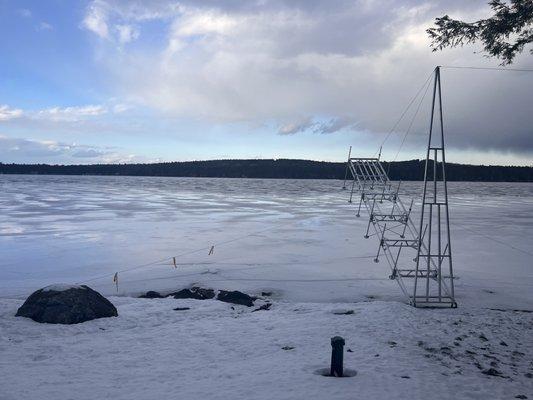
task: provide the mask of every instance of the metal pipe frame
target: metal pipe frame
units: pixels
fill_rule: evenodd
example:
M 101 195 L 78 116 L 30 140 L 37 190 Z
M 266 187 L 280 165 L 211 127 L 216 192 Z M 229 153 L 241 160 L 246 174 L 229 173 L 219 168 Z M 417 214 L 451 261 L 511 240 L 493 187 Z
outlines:
M 350 172 L 353 181 L 350 202 L 356 186 L 361 195 L 356 216 L 360 216 L 362 206 L 369 216 L 365 237 L 375 236 L 379 238 L 379 246 L 375 261 L 378 262 L 381 254 L 385 257 L 392 271 L 390 278 L 396 280 L 401 290 L 413 306 L 420 307 L 457 306 L 454 295 L 454 289 L 449 219 L 447 186 L 445 170 L 444 132 L 443 125 L 440 68 L 436 67 L 435 74 L 429 136 L 424 173 L 424 181 L 420 220 L 417 228 L 412 219 L 413 199 L 407 208 L 399 197 L 400 182 L 394 190 L 379 158 L 351 157 L 351 147 L 345 173 Z M 435 107 L 437 99 L 439 104 L 441 139 L 440 146 L 432 146 Z M 416 256 L 412 259 L 415 264 L 412 268 L 399 267 L 401 251 L 410 249 L 416 251 Z M 415 279 L 411 291 L 403 280 L 407 278 Z M 444 193 L 438 194 L 439 183 L 443 185 Z M 428 184 L 432 180 L 432 193 L 428 193 Z M 370 225 L 375 233 L 369 235 Z M 387 206 L 392 207 L 390 211 L 383 208 Z M 400 226 L 401 232 L 394 231 Z M 441 167 L 441 177 L 437 172 Z

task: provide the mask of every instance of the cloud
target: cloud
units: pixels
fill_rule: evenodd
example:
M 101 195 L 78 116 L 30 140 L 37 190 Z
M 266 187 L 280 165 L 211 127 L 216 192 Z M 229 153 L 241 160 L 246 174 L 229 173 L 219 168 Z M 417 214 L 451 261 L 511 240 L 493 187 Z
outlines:
M 109 152 L 102 151 L 91 148 L 86 148 L 88 149 L 81 149 L 73 153 L 72 152 L 72 157 L 87 158 L 93 158 L 101 156 L 107 154 L 109 154 Z
M 54 27 L 50 24 L 44 21 L 43 21 L 39 23 L 37 27 L 37 30 L 40 31 L 52 30 L 53 28 Z
M 101 105 L 89 105 L 85 106 L 78 106 L 61 108 L 57 107 L 41 110 L 33 114 L 33 117 L 37 119 L 45 119 L 55 121 L 77 121 L 85 119 L 89 117 L 93 117 L 102 115 L 108 112 L 107 108 Z
M 0 121 L 6 121 L 12 119 L 21 117 L 23 115 L 23 111 L 20 109 L 15 109 L 11 108 L 7 105 L 0 105 Z
M 291 135 L 299 133 L 304 132 L 316 126 L 316 124 L 310 116 L 306 118 L 297 120 L 286 123 L 280 126 L 278 130 L 278 134 L 283 135 Z
M 18 14 L 24 18 L 31 18 L 32 16 L 32 12 L 28 9 L 22 8 L 18 10 L 17 9 Z
M 314 130 L 316 133 L 327 134 L 335 133 L 342 130 L 354 130 L 357 126 L 357 122 L 351 118 L 347 117 L 340 118 L 333 118 L 323 123 L 317 125 Z
M 82 22 L 82 26 L 91 31 L 97 35 L 101 38 L 109 38 L 109 30 L 107 20 L 107 11 L 106 2 L 98 0 L 94 1 L 88 6 L 86 14 Z
M 144 50 L 135 49 L 99 48 L 106 55 L 99 58 L 117 85 L 116 90 L 148 107 L 172 116 L 192 118 L 218 124 L 237 122 L 257 124 L 273 121 L 279 126 L 278 133 L 288 135 L 311 129 L 321 134 L 356 129 L 379 134 L 389 131 L 415 92 L 436 65 L 466 65 L 497 66 L 498 61 L 484 59 L 471 47 L 432 53 L 425 29 L 433 24 L 434 18 L 446 14 L 469 21 L 485 17 L 490 11 L 486 1 L 434 0 L 287 1 L 279 0 L 255 2 L 200 0 L 138 2 L 115 0 L 96 0 L 89 5 L 85 18 L 103 20 L 107 34 L 92 29 L 98 36 L 109 36 L 109 26 L 135 26 L 139 33 L 146 21 L 160 28 L 157 38 Z M 484 72 L 443 70 L 447 135 L 451 146 L 533 152 L 529 84 L 532 75 L 493 74 Z M 412 130 L 412 137 L 426 135 L 428 107 L 425 101 Z M 531 68 L 533 63 L 527 51 L 515 61 L 518 68 Z M 162 41 L 160 32 L 167 33 Z M 327 115 L 328 121 L 318 121 Z M 309 119 L 302 124 L 302 116 Z
M 139 36 L 139 32 L 134 26 L 130 25 L 121 25 L 119 24 L 115 26 L 115 27 L 118 32 L 118 39 L 121 44 L 124 44 L 132 41 L 138 38 Z
M 129 162 L 140 162 L 147 161 L 146 158 L 137 156 L 133 154 L 124 154 L 115 148 L 103 147 L 61 142 L 50 140 L 37 140 L 22 138 L 13 138 L 0 135 L 0 159 L 4 162 L 27 162 L 28 159 L 34 162 L 69 163 L 106 163 Z

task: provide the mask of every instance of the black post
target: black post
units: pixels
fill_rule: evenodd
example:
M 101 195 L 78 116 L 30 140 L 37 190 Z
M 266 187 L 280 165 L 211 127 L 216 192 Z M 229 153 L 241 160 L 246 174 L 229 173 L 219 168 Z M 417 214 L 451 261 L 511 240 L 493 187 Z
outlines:
M 331 367 L 330 372 L 331 376 L 339 377 L 343 377 L 343 348 L 345 344 L 345 340 L 340 336 L 336 336 L 331 339 L 332 352 L 331 361 Z

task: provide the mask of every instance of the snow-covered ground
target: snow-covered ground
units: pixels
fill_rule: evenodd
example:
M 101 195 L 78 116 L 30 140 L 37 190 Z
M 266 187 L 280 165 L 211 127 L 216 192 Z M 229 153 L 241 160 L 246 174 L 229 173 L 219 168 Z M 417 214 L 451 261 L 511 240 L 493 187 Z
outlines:
M 371 262 L 378 247 L 375 238 L 363 239 L 367 218 L 356 218 L 339 181 L 260 180 L 114 177 L 0 176 L 0 381 L 0 399 L 67 398 L 137 398 L 180 396 L 192 398 L 339 398 L 513 398 L 517 395 L 533 396 L 533 314 L 508 310 L 533 310 L 533 184 L 450 183 L 450 196 L 458 310 L 418 310 L 407 306 L 397 285 L 388 279 L 389 272 L 385 260 L 377 264 Z M 109 297 L 119 310 L 119 317 L 69 326 L 44 325 L 13 316 L 23 299 L 36 288 L 59 282 L 85 283 Z M 147 290 L 175 290 L 195 283 L 217 289 L 237 289 L 253 294 L 272 290 L 272 310 L 251 313 L 249 309 L 212 300 L 137 299 L 131 297 Z M 357 370 L 357 377 L 342 379 L 322 377 L 313 373 L 329 365 L 329 337 L 341 334 L 352 351 L 345 353 L 347 367 Z M 419 197 L 420 183 L 405 183 L 404 198 Z M 502 373 L 502 377 L 483 374 L 491 367 Z M 334 315 L 337 310 L 355 310 L 351 315 Z M 112 276 L 119 271 L 118 294 Z M 186 311 L 173 311 L 178 305 L 192 307 Z M 176 255 L 177 269 L 167 259 Z

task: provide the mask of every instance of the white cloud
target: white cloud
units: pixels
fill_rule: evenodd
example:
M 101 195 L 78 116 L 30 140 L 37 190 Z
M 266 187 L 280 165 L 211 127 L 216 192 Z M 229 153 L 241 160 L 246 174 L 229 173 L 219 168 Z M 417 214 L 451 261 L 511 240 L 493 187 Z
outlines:
M 81 24 L 87 29 L 95 33 L 101 38 L 107 39 L 109 36 L 109 30 L 107 20 L 107 10 L 106 3 L 103 1 L 96 0 L 88 6 L 86 14 Z
M 316 124 L 311 117 L 306 117 L 306 118 L 294 120 L 284 124 L 280 126 L 278 130 L 278 134 L 283 135 L 292 135 L 298 133 L 304 132 L 313 128 Z
M 120 26 L 120 24 L 115 26 L 116 29 L 118 33 L 118 39 L 121 44 L 129 43 L 130 42 L 138 38 L 139 36 L 139 32 L 134 26 L 125 24 Z
M 72 164 L 83 163 L 106 163 L 129 162 L 139 162 L 148 161 L 144 157 L 140 157 L 133 154 L 125 154 L 115 148 L 61 142 L 52 140 L 38 140 L 23 138 L 16 138 L 0 135 L 0 159 L 4 162 L 25 162 L 29 159 L 35 162 L 66 163 Z
M 52 30 L 53 28 L 54 27 L 50 24 L 44 21 L 41 21 L 37 27 L 37 30 L 42 31 L 48 30 Z
M 20 109 L 15 109 L 11 108 L 7 105 L 0 105 L 0 121 L 6 121 L 12 119 L 21 117 L 23 115 L 23 111 Z
M 297 1 L 280 0 L 253 2 L 198 0 L 136 2 L 119 0 L 96 0 L 88 7 L 86 19 L 96 14 L 110 26 L 125 25 L 142 29 L 144 20 L 156 21 L 167 35 L 165 42 L 142 49 L 105 48 L 100 58 L 118 84 L 118 89 L 125 97 L 138 99 L 142 104 L 174 116 L 191 118 L 217 123 L 242 121 L 257 125 L 274 121 L 281 134 L 290 134 L 310 129 L 320 133 L 357 129 L 377 133 L 388 131 L 425 78 L 436 65 L 478 65 L 497 66 L 498 60 L 488 60 L 472 52 L 480 48 L 472 47 L 432 53 L 425 29 L 433 24 L 434 18 L 445 14 L 469 20 L 485 17 L 489 9 L 486 0 L 466 2 L 459 0 L 426 0 Z M 455 94 L 445 110 L 455 117 L 447 126 L 452 143 L 458 146 L 468 143 L 483 147 L 532 148 L 527 86 L 510 78 L 505 85 L 492 76 L 479 73 L 474 80 L 466 75 L 456 75 L 445 83 L 446 94 Z M 532 63 L 527 52 L 516 60 L 518 67 L 531 68 Z M 300 125 L 302 116 L 318 121 L 317 117 L 330 122 L 309 122 L 307 127 Z M 507 101 L 502 97 L 493 95 L 505 88 L 508 97 L 518 101 Z M 413 125 L 413 135 L 426 131 L 425 125 Z M 504 141 L 497 139 L 503 132 L 507 133 Z M 453 74 L 445 70 L 443 80 Z M 505 119 L 506 114 L 519 116 Z
M 122 103 L 118 103 L 114 105 L 113 104 L 112 111 L 113 113 L 118 114 L 119 114 L 131 109 L 132 107 L 131 105 Z
M 28 9 L 22 8 L 17 11 L 19 15 L 25 18 L 30 18 L 32 15 L 31 11 Z
M 92 117 L 100 116 L 108 112 L 107 108 L 101 105 L 88 105 L 86 106 L 78 106 L 61 108 L 59 107 L 55 107 L 41 110 L 33 114 L 33 117 L 39 119 L 45 119 L 55 121 L 77 121 Z

